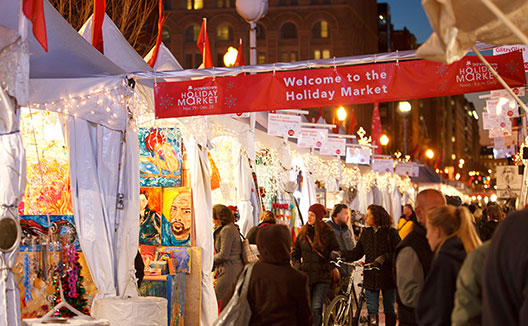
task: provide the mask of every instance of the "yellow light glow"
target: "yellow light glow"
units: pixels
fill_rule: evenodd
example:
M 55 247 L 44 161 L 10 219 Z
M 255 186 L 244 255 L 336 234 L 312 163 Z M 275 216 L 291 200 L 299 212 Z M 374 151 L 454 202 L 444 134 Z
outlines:
M 497 195 L 496 194 L 492 194 L 490 197 L 490 199 L 493 203 L 494 202 L 497 200 Z
M 456 159 L 456 155 L 454 154 L 452 154 L 451 157 L 452 160 L 455 160 Z
M 342 106 L 340 106 L 337 111 L 337 117 L 339 121 L 344 121 L 346 119 L 347 113 L 344 107 Z
M 448 174 L 449 173 L 449 169 L 446 167 L 445 166 L 444 173 Z
M 459 173 L 458 172 L 455 176 L 455 179 L 457 180 L 461 179 L 459 178 L 461 177 Z
M 482 196 L 480 195 L 478 195 L 477 198 L 479 201 L 482 200 Z
M 401 101 L 403 102 L 399 102 L 398 108 L 400 112 L 405 114 L 410 112 L 412 108 L 411 104 L 407 101 Z
M 238 54 L 238 50 L 235 48 L 231 46 L 230 46 L 227 51 L 223 58 L 224 63 L 226 67 L 230 67 L 234 66 L 236 59 L 236 58 Z
M 488 173 L 491 174 L 492 172 L 492 170 L 490 169 L 488 169 Z
M 389 137 L 387 135 L 383 134 L 380 138 L 380 143 L 383 147 L 384 146 L 388 145 L 389 141 Z
M 465 164 L 465 160 L 461 158 L 459 161 L 459 164 L 464 165 Z
M 434 151 L 430 149 L 428 149 L 425 154 L 427 158 L 432 159 L 434 156 Z

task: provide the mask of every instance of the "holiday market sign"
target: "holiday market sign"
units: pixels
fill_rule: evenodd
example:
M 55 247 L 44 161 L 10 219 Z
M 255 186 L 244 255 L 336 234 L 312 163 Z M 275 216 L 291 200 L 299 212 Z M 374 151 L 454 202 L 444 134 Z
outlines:
M 499 83 L 485 65 L 473 56 L 467 56 L 457 62 L 449 65 L 431 61 L 419 60 L 395 63 L 388 63 L 361 65 L 321 69 L 302 70 L 216 78 L 207 78 L 200 80 L 172 82 L 159 82 L 154 86 L 156 118 L 166 118 L 203 115 L 227 114 L 284 109 L 293 109 L 350 104 L 375 103 L 487 91 L 502 88 Z M 526 81 L 521 52 L 512 52 L 486 58 L 511 87 L 525 86 Z

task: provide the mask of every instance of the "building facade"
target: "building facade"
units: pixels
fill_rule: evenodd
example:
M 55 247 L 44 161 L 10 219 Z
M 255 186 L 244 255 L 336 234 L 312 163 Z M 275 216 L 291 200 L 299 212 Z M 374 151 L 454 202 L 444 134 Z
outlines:
M 358 55 L 378 52 L 377 5 L 376 0 L 270 0 L 267 14 L 257 24 L 257 64 L 308 60 Z M 214 66 L 223 67 L 223 57 L 230 45 L 238 49 L 239 39 L 242 39 L 245 62 L 249 65 L 249 24 L 236 13 L 235 0 L 165 0 L 166 20 L 164 27 L 164 41 L 184 68 L 197 68 L 203 60 L 196 44 L 203 18 L 207 18 L 207 30 L 210 42 L 211 52 Z

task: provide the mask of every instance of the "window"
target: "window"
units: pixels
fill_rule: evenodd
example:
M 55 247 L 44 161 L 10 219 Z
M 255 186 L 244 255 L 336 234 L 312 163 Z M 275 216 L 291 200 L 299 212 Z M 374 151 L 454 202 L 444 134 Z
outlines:
M 196 10 L 203 9 L 203 0 L 187 0 L 187 10 Z
M 171 8 L 171 0 L 163 0 L 163 4 L 164 10 L 170 10 Z
M 232 8 L 232 1 L 230 0 L 217 0 L 217 8 Z
M 330 50 L 326 49 L 320 50 L 316 49 L 318 50 L 314 50 L 313 57 L 313 58 L 317 60 L 320 59 L 329 59 L 330 57 Z
M 257 24 L 256 28 L 257 40 L 265 40 L 266 37 L 265 30 L 264 26 L 261 24 Z
M 293 62 L 297 61 L 297 51 L 282 51 L 280 54 L 281 62 Z
M 190 53 L 186 53 L 184 56 L 184 68 L 187 69 L 196 69 L 202 62 L 202 56 L 201 54 L 193 53 L 195 54 Z
M 170 34 L 169 30 L 164 27 L 163 26 L 162 35 L 162 40 L 166 45 L 170 44 L 171 35 Z
M 318 22 L 313 26 L 312 31 L 312 38 L 328 38 L 329 36 L 329 29 L 328 22 L 324 20 Z
M 294 23 L 286 23 L 281 27 L 280 32 L 280 38 L 283 39 L 297 39 L 297 29 Z
M 230 26 L 226 24 L 222 24 L 218 26 L 217 31 L 217 39 L 221 41 L 232 41 L 233 39 L 233 32 L 231 26 Z
M 259 52 L 257 55 L 257 64 L 266 64 L 266 54 L 263 52 Z
M 191 25 L 185 30 L 184 37 L 184 41 L 187 42 L 196 42 L 198 39 L 200 32 L 201 27 L 198 25 Z

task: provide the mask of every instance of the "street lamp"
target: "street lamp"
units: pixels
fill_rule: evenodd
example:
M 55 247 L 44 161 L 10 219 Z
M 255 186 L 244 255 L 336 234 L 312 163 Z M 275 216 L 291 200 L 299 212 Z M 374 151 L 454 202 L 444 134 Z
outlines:
M 402 154 L 406 155 L 407 153 L 407 117 L 411 111 L 412 107 L 410 103 L 407 101 L 401 101 L 403 102 L 399 102 L 398 109 L 399 114 L 402 116 L 403 124 L 403 128 L 404 148 L 404 153 Z
M 389 141 L 390 141 L 388 136 L 384 134 L 380 137 L 380 141 L 379 139 L 381 145 L 384 146 L 388 145 Z
M 337 111 L 337 117 L 339 121 L 344 121 L 346 119 L 347 113 L 344 107 L 342 106 L 340 106 Z
M 223 58 L 224 63 L 226 67 L 230 67 L 234 66 L 238 54 L 238 50 L 235 48 L 231 46 L 230 46 L 225 54 Z
M 433 159 L 434 157 L 434 151 L 430 149 L 428 149 L 425 154 L 428 159 Z
M 250 25 L 250 45 L 250 65 L 256 65 L 257 61 L 256 40 L 256 22 L 266 14 L 268 9 L 268 0 L 236 0 L 236 10 L 240 16 L 242 16 Z

